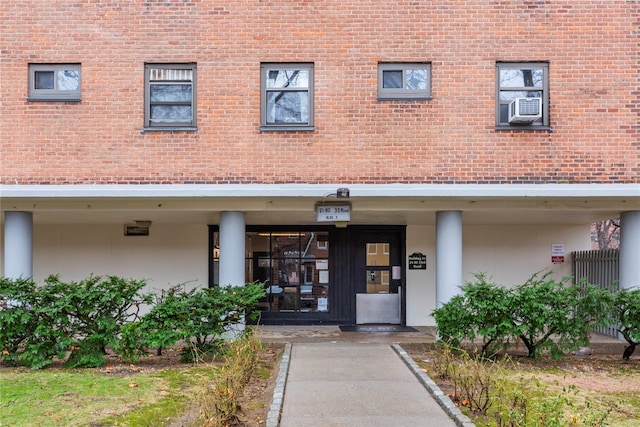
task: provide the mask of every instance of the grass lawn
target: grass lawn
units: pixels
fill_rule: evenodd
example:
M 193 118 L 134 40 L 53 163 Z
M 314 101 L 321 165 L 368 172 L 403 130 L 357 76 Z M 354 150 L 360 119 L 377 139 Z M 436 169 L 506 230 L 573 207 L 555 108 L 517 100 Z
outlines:
M 166 424 L 171 418 L 182 415 L 192 400 L 188 397 L 195 392 L 197 380 L 212 370 L 201 367 L 188 367 L 179 369 L 167 369 L 149 373 L 141 371 L 133 374 L 111 373 L 98 370 L 85 370 L 73 371 L 53 369 L 34 371 L 23 369 L 0 369 L 0 427 L 36 426 L 40 427 L 97 425 L 106 426 L 124 425 L 129 426 L 157 426 Z
M 55 367 L 38 370 L 0 366 L 0 427 L 88 426 L 93 427 L 122 426 L 133 427 L 143 426 L 202 425 L 198 420 L 204 409 L 211 410 L 210 386 L 220 379 L 223 365 L 228 368 L 229 363 L 220 358 L 205 363 L 189 364 L 180 363 L 181 349 L 164 349 L 161 356 L 153 355 L 144 358 L 136 365 L 132 365 L 113 355 L 109 356 L 109 363 L 101 368 L 73 370 Z M 283 350 L 277 346 L 264 348 L 258 352 L 258 359 L 250 381 L 238 395 L 238 406 L 237 419 L 249 426 L 263 425 L 271 400 L 278 360 Z

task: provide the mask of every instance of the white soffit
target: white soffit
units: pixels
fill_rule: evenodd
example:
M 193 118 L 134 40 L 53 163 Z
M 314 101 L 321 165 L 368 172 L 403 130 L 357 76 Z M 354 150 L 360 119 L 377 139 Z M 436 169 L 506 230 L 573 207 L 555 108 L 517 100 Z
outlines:
M 52 198 L 61 199 L 84 198 L 257 198 L 304 197 L 321 198 L 325 195 L 335 193 L 338 187 L 349 187 L 352 198 L 365 197 L 451 198 L 473 199 L 486 198 L 524 198 L 528 197 L 547 198 L 623 198 L 640 199 L 640 184 L 371 184 L 338 184 L 327 184 L 196 184 L 85 185 L 0 185 L 0 199 L 31 199 Z
M 149 219 L 156 223 L 218 224 L 220 211 L 234 210 L 247 212 L 247 224 L 312 224 L 316 221 L 315 204 L 323 200 L 334 202 L 339 200 L 333 195 L 339 187 L 347 187 L 351 191 L 348 201 L 352 206 L 351 224 L 432 224 L 435 220 L 435 212 L 442 210 L 463 210 L 465 223 L 589 223 L 618 216 L 621 211 L 640 210 L 640 184 L 542 184 L 538 185 L 392 184 L 383 185 L 343 184 L 306 185 L 302 184 L 270 185 L 150 185 L 0 185 L 0 206 L 3 211 L 12 210 L 33 211 L 35 223 L 120 223 L 138 219 Z

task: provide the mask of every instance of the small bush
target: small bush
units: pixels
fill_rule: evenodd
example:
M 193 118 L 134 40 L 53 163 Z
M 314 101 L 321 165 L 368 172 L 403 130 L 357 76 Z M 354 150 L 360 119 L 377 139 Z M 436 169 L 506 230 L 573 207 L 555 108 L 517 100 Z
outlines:
M 455 344 L 463 340 L 468 340 L 472 342 L 478 337 L 482 337 L 482 354 L 487 355 L 501 348 L 505 342 L 512 335 L 513 329 L 512 309 L 510 291 L 503 287 L 489 282 L 485 273 L 475 274 L 476 281 L 467 283 L 461 287 L 462 293 L 453 297 L 445 306 L 435 310 L 433 314 L 437 323 L 439 338 L 447 342 Z
M 141 305 L 153 303 L 152 295 L 140 292 L 147 283 L 136 280 L 128 280 L 114 276 L 93 276 L 78 282 L 62 282 L 58 276 L 51 275 L 39 286 L 31 280 L 0 278 L 0 295 L 3 299 L 0 309 L 0 359 L 9 364 L 30 366 L 34 370 L 51 364 L 54 357 L 64 360 L 67 367 L 97 367 L 105 363 L 106 351 L 108 347 L 134 363 L 149 347 L 161 349 L 182 340 L 188 345 L 183 355 L 190 360 L 218 352 L 223 336 L 233 325 L 240 324 L 258 312 L 253 311 L 264 294 L 264 285 L 256 283 L 241 287 L 218 287 L 185 291 L 183 287 L 174 287 L 163 293 L 155 306 L 141 319 L 138 315 Z
M 95 367 L 104 363 L 106 348 L 116 342 L 123 326 L 130 321 L 136 318 L 138 305 L 151 299 L 139 292 L 145 285 L 144 281 L 127 280 L 113 276 L 104 277 L 92 276 L 80 282 L 64 282 L 54 275 L 48 277 L 41 286 L 30 280 L 12 280 L 4 278 L 0 279 L 0 292 L 9 302 L 5 309 L 0 310 L 0 319 L 3 325 L 0 334 L 0 344 L 3 359 L 6 363 L 25 365 L 37 370 L 51 363 L 53 358 L 65 359 L 70 351 L 66 366 L 71 367 Z
M 54 357 L 64 358 L 74 341 L 72 335 L 68 313 L 63 302 L 60 301 L 60 296 L 64 291 L 64 287 L 58 283 L 39 286 L 30 279 L 13 279 L 1 278 L 0 283 L 0 293 L 6 300 L 6 308 L 0 309 L 0 346 L 2 350 L 2 360 L 9 365 L 19 365 L 39 369 L 51 364 Z
M 450 301 L 433 312 L 437 325 L 439 338 L 455 344 L 462 340 L 474 341 L 478 337 L 482 338 L 482 354 L 486 356 L 496 351 L 507 342 L 520 339 L 526 346 L 529 357 L 538 357 L 541 351 L 547 350 L 554 358 L 588 343 L 589 332 L 594 324 L 603 322 L 608 313 L 608 292 L 592 286 L 578 285 L 567 285 L 567 279 L 559 281 L 549 278 L 550 273 L 543 274 L 535 273 L 524 284 L 510 289 L 488 282 L 483 274 L 476 275 L 477 282 L 468 283 L 461 287 L 462 293 L 453 297 Z
M 161 295 L 156 305 L 136 324 L 124 329 L 121 342 L 115 349 L 122 356 L 134 361 L 138 354 L 143 353 L 145 348 L 157 348 L 159 355 L 162 348 L 170 347 L 180 341 L 185 343 L 182 356 L 184 362 L 192 362 L 218 353 L 223 342 L 223 337 L 234 325 L 243 324 L 247 317 L 251 316 L 259 300 L 264 297 L 264 284 L 254 283 L 238 287 L 232 286 L 185 290 L 183 285 L 173 287 Z
M 114 276 L 93 276 L 78 282 L 62 283 L 57 276 L 51 276 L 44 282 L 50 286 L 59 286 L 64 291 L 59 293 L 59 301 L 69 320 L 69 335 L 75 338 L 74 348 L 66 363 L 66 367 L 98 367 L 105 363 L 106 348 L 116 344 L 123 328 L 126 324 L 137 319 L 140 306 L 151 302 L 151 295 L 141 293 L 142 288 L 146 286 L 145 281 L 129 280 Z
M 6 364 L 30 366 L 33 370 L 47 366 L 55 355 L 63 358 L 72 342 L 66 330 L 52 327 L 52 323 L 58 316 L 51 306 L 56 299 L 50 290 L 39 289 L 36 283 L 29 279 L 18 279 L 14 280 L 0 277 L 0 295 L 3 299 L 0 309 L 0 348 L 2 352 L 0 357 Z
M 623 360 L 629 360 L 636 348 L 640 343 L 640 288 L 630 289 L 622 288 L 614 295 L 612 303 L 613 320 L 618 323 L 618 329 L 620 333 L 625 339 L 629 345 L 625 349 L 623 355 Z

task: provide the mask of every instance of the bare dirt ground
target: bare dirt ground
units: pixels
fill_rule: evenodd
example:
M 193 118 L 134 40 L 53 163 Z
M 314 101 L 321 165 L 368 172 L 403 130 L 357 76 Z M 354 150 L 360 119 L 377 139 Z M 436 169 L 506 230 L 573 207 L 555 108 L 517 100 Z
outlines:
M 637 396 L 640 396 L 640 354 L 634 354 L 629 362 L 623 360 L 619 344 L 610 348 L 600 347 L 597 352 L 586 355 L 568 354 L 557 360 L 544 356 L 537 359 L 528 358 L 525 353 L 517 351 L 507 352 L 511 362 L 504 362 L 515 378 L 526 378 L 549 385 L 549 391 L 577 390 L 581 396 L 594 402 L 600 401 L 602 405 L 611 409 L 610 418 L 606 420 L 609 426 L 631 426 L 640 425 L 640 409 Z M 454 385 L 451 380 L 439 378 L 432 373 L 435 361 L 438 356 L 433 346 L 410 346 L 405 350 L 433 379 L 446 396 L 450 396 L 457 406 L 466 406 L 466 402 L 456 402 Z

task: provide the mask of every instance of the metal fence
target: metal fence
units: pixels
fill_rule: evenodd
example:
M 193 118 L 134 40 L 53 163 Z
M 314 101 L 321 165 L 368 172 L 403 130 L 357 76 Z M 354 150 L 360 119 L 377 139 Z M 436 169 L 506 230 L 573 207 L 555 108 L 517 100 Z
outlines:
M 584 280 L 589 284 L 595 285 L 601 288 L 609 288 L 614 286 L 614 290 L 618 288 L 619 272 L 619 249 L 608 249 L 606 250 L 599 250 L 579 251 L 573 252 L 572 263 L 572 273 L 574 284 L 579 283 Z M 595 332 L 615 337 L 618 337 L 617 326 L 613 321 L 609 326 L 593 328 Z

